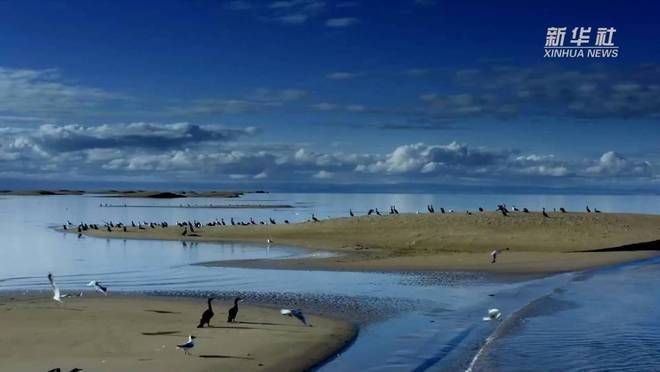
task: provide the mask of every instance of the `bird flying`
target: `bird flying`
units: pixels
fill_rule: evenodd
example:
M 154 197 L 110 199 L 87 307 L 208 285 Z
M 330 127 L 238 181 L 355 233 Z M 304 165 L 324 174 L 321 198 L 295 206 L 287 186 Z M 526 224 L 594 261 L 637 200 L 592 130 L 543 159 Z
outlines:
M 53 290 L 53 300 L 54 300 L 60 303 L 63 303 L 62 298 L 59 287 L 55 284 L 52 273 L 48 273 L 48 279 Z
M 97 292 L 101 293 L 107 296 L 107 291 L 108 291 L 107 287 L 106 287 L 102 285 L 97 281 L 93 280 L 88 283 L 87 286 L 93 286 Z
M 280 312 L 283 315 L 291 317 L 294 317 L 307 326 L 308 324 L 306 320 L 304 315 L 300 309 L 281 309 Z
M 488 315 L 489 316 L 481 318 L 485 321 L 495 320 L 499 320 L 500 319 L 502 315 L 500 310 L 496 308 L 493 308 L 488 310 Z

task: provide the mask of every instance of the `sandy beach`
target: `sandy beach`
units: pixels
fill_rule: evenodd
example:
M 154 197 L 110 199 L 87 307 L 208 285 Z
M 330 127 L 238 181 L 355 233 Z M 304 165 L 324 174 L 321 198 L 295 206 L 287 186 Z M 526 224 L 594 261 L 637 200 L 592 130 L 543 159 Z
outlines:
M 268 238 L 274 243 L 336 252 L 339 256 L 319 259 L 311 258 L 288 260 L 263 260 L 207 263 L 213 265 L 302 269 L 391 271 L 441 270 L 446 271 L 484 271 L 506 273 L 544 273 L 577 270 L 644 258 L 657 254 L 660 237 L 660 215 L 650 215 L 595 213 L 551 213 L 548 219 L 538 213 L 513 213 L 506 217 L 494 212 L 469 214 L 407 214 L 330 219 L 319 222 L 307 222 L 285 225 L 218 226 L 195 228 L 195 234 L 182 236 L 183 228 L 174 226 L 141 230 L 130 228 L 126 231 L 87 230 L 85 234 L 101 237 L 147 239 L 254 242 L 264 244 Z M 489 251 L 507 248 L 511 250 L 501 254 L 495 264 L 490 263 Z M 583 252 L 597 249 L 610 249 L 605 252 Z
M 311 327 L 307 327 L 292 318 L 282 316 L 276 308 L 258 307 L 242 303 L 238 318 L 241 323 L 226 324 L 226 313 L 231 305 L 224 302 L 214 302 L 215 315 L 211 328 L 196 329 L 200 315 L 207 305 L 203 299 L 119 296 L 102 297 L 94 294 L 70 298 L 63 304 L 54 303 L 47 294 L 0 296 L 0 321 L 4 335 L 0 340 L 0 371 L 45 371 L 58 367 L 65 371 L 75 368 L 81 368 L 86 371 L 253 371 L 257 370 L 272 371 L 304 370 L 331 356 L 355 336 L 355 328 L 346 322 L 308 314 Z M 189 334 L 196 335 L 196 345 L 189 357 L 175 346 L 185 342 Z

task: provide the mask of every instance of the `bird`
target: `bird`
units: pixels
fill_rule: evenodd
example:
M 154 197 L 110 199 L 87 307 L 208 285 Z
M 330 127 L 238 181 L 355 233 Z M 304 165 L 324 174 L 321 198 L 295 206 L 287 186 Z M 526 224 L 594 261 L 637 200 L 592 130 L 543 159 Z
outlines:
M 367 215 L 369 216 L 373 214 L 374 212 L 374 210 L 373 209 L 369 209 Z
M 181 234 L 182 236 L 186 236 L 188 232 L 187 228 L 184 228 L 184 230 Z
M 500 319 L 502 315 L 500 310 L 496 308 L 493 308 L 488 310 L 488 315 L 489 316 L 481 318 L 485 321 L 498 320 Z
M 587 204 L 586 209 L 587 213 L 591 213 L 591 211 L 589 207 L 588 206 Z
M 267 245 L 268 244 L 272 244 L 274 242 L 269 238 L 267 239 L 266 240 Z
M 560 212 L 562 213 L 566 213 L 566 209 L 562 207 L 560 207 Z
M 352 210 L 353 209 L 349 209 L 349 214 L 352 218 L 354 215 L 354 214 Z
M 523 208 L 523 212 L 525 213 L 529 213 L 529 210 L 527 208 Z
M 234 300 L 234 305 L 233 307 L 229 309 L 228 314 L 227 322 L 234 322 L 236 319 L 238 312 L 239 308 L 238 307 L 238 302 L 242 301 L 241 297 L 236 297 Z
M 484 209 L 481 207 L 478 208 L 479 212 L 484 212 Z
M 198 325 L 197 328 L 203 328 L 205 323 L 208 327 L 210 327 L 210 320 L 213 318 L 214 314 L 211 303 L 214 299 L 213 297 L 207 299 L 208 308 L 203 312 Z
M 315 222 L 319 222 L 319 219 L 314 216 L 316 215 L 312 214 L 312 221 Z
M 505 250 L 509 251 L 509 248 L 508 247 L 503 250 L 495 249 L 495 250 L 491 252 L 491 263 L 495 263 L 496 261 L 497 255 Z
M 297 319 L 305 325 L 308 326 L 308 323 L 307 323 L 304 315 L 300 309 L 281 309 L 280 312 L 283 315 L 291 317 L 295 317 Z
M 175 346 L 179 349 L 183 350 L 186 355 L 190 355 L 190 350 L 195 346 L 193 340 L 197 338 L 191 334 L 188 338 L 187 342 Z
M 61 296 L 59 287 L 55 284 L 52 273 L 48 273 L 48 279 L 53 290 L 54 295 L 53 296 L 53 300 L 54 300 L 59 303 L 63 303 Z
M 601 213 L 601 211 L 595 208 L 594 209 L 594 213 Z
M 107 296 L 107 291 L 108 291 L 107 287 L 104 286 L 99 283 L 99 282 L 95 280 L 88 282 L 87 286 L 93 286 L 97 292 L 101 293 Z
M 543 207 L 542 212 L 543 217 L 549 218 L 548 217 L 550 216 L 546 213 L 545 208 L 544 209 Z

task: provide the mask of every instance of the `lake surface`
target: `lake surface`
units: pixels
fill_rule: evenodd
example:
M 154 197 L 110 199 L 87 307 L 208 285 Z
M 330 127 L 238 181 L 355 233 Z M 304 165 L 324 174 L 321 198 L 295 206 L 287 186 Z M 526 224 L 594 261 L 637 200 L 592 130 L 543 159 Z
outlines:
M 50 228 L 67 222 L 144 221 L 211 220 L 223 218 L 304 221 L 314 213 L 319 218 L 346 216 L 350 207 L 359 215 L 374 207 L 386 212 L 392 204 L 402 212 L 423 211 L 428 203 L 462 212 L 481 206 L 490 210 L 500 203 L 533 209 L 564 207 L 571 210 L 583 210 L 586 204 L 604 211 L 660 213 L 660 197 L 652 196 L 353 194 L 251 194 L 239 199 L 204 198 L 161 200 L 76 196 L 0 197 L 0 233 L 3 237 L 0 249 L 0 291 L 49 290 L 46 274 L 51 270 L 64 292 L 81 290 L 90 279 L 99 280 L 117 292 L 204 296 L 211 293 L 228 298 L 239 293 L 253 303 L 271 303 L 324 312 L 351 319 L 361 325 L 359 336 L 346 351 L 319 369 L 326 371 L 367 370 L 539 370 L 621 370 L 660 370 L 660 324 L 656 312 L 659 307 L 660 263 L 655 259 L 591 272 L 563 274 L 541 279 L 514 281 L 474 274 L 369 273 L 273 270 L 205 267 L 190 264 L 208 261 L 259 258 L 285 259 L 311 253 L 297 248 L 251 244 L 182 243 L 173 241 L 107 240 L 59 233 Z M 291 204 L 294 208 L 270 209 L 246 209 L 98 207 L 103 204 L 164 206 L 224 204 Z M 485 322 L 480 319 L 490 307 L 498 307 L 505 313 L 503 322 Z

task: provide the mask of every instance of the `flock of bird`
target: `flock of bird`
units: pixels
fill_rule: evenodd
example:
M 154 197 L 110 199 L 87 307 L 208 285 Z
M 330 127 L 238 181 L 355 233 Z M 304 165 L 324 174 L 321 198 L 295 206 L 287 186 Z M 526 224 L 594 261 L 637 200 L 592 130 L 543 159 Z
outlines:
M 60 304 L 64 303 L 64 298 L 71 297 L 82 297 L 84 292 L 80 292 L 77 294 L 63 294 L 55 281 L 52 273 L 48 273 L 47 277 L 53 292 L 53 300 Z M 212 306 L 213 297 L 207 299 L 207 307 L 203 312 L 198 323 L 197 328 L 211 327 L 211 320 L 215 316 Z M 301 309 L 281 309 L 280 314 L 284 316 L 295 318 L 301 322 L 304 326 L 310 326 L 307 321 Z M 243 299 L 237 296 L 234 300 L 234 305 L 228 311 L 227 323 L 236 323 L 239 309 L 238 305 Z M 188 340 L 181 344 L 175 345 L 178 349 L 183 350 L 185 354 L 190 355 L 190 351 L 195 345 L 195 335 L 189 335 Z M 99 281 L 93 280 L 86 285 L 94 288 L 98 292 L 105 296 L 109 295 L 107 286 L 102 285 Z M 56 368 L 51 371 L 56 371 Z
M 276 220 L 272 218 L 258 221 L 251 217 L 246 220 L 237 220 L 232 217 L 227 223 L 223 217 L 204 224 L 197 220 L 178 221 L 177 226 L 183 228 L 181 236 L 196 236 L 196 230 L 204 226 L 241 226 L 277 224 Z M 63 298 L 83 296 L 83 292 L 76 294 L 63 294 L 55 283 L 53 275 L 49 272 L 48 279 L 53 290 L 53 300 L 63 304 Z M 210 327 L 211 321 L 214 316 L 212 305 L 213 298 L 207 298 L 207 307 L 202 314 L 197 328 Z M 137 223 L 131 220 L 130 227 L 143 230 L 169 227 L 168 223 L 164 221 L 155 222 L 141 221 Z M 509 207 L 505 204 L 499 204 L 495 210 L 505 217 L 512 213 L 531 213 L 528 208 Z M 68 221 L 63 226 L 64 230 L 76 228 L 80 238 L 83 232 L 90 229 L 99 230 L 99 225 L 95 224 L 81 223 L 76 226 Z M 279 314 L 297 319 L 304 325 L 309 325 L 301 309 L 281 309 Z M 195 336 L 190 334 L 186 342 L 175 346 L 189 356 L 195 345 Z M 228 312 L 227 322 L 236 322 L 239 309 L 238 305 L 242 298 L 236 297 L 233 305 Z M 127 224 L 120 222 L 116 223 L 109 221 L 103 223 L 102 228 L 109 232 L 116 228 L 127 232 Z M 501 310 L 493 308 L 488 310 L 487 316 L 483 317 L 484 321 L 500 320 L 502 316 Z M 104 295 L 108 295 L 108 288 L 95 280 L 86 284 Z M 495 263 L 497 255 L 510 248 L 498 249 L 491 252 L 491 263 Z M 379 216 L 385 214 L 377 208 L 367 210 L 366 216 L 375 215 Z M 395 205 L 390 205 L 388 215 L 400 214 Z M 427 212 L 431 214 L 437 213 L 435 207 L 430 203 L 426 208 Z M 586 213 L 602 213 L 598 209 L 585 206 Z M 439 214 L 455 213 L 454 209 L 447 209 L 440 207 Z M 541 211 L 543 218 L 550 218 L 545 207 Z M 310 222 L 320 222 L 316 215 L 312 213 Z M 357 214 L 349 208 L 349 216 L 353 218 Z M 562 207 L 558 209 L 560 213 L 567 213 L 566 209 Z M 477 212 L 484 213 L 484 208 L 479 207 Z M 473 215 L 472 211 L 466 209 L 466 214 Z M 283 220 L 283 224 L 290 224 L 289 220 Z M 267 239 L 268 244 L 272 243 L 272 239 Z M 552 212 L 557 212 L 556 207 Z

